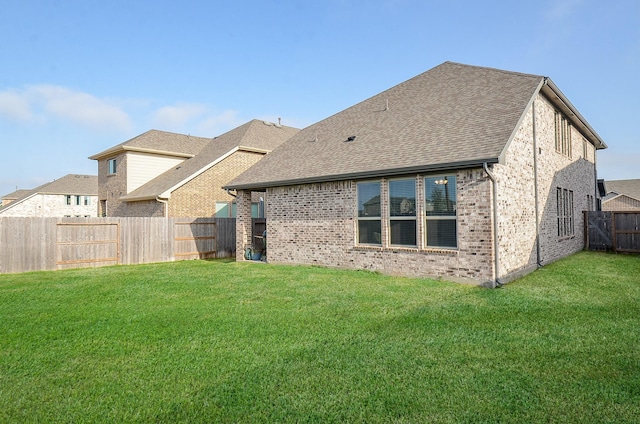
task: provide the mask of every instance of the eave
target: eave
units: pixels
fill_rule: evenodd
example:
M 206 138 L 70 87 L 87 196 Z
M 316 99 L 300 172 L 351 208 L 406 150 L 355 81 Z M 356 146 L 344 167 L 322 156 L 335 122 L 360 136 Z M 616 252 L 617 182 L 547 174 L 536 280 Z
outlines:
M 94 160 L 99 160 L 116 155 L 117 154 L 125 152 L 132 152 L 167 156 L 183 158 L 191 158 L 196 155 L 184 153 L 168 151 L 145 148 L 128 146 L 118 146 L 113 148 L 112 148 L 91 156 L 89 156 L 89 159 Z
M 496 157 L 494 158 L 479 159 L 450 163 L 446 163 L 416 166 L 412 167 L 379 170 L 319 176 L 296 179 L 244 184 L 235 184 L 223 186 L 223 189 L 234 190 L 246 190 L 263 191 L 267 188 L 296 185 L 351 180 L 359 180 L 416 174 L 444 172 L 465 169 L 482 167 L 484 163 L 491 164 L 495 164 L 500 162 L 500 158 Z

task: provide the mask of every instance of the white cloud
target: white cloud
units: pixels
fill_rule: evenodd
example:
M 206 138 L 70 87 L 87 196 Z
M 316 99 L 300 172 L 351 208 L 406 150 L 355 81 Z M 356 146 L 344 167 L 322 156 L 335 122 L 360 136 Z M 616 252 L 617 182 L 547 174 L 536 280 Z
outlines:
M 0 92 L 0 116 L 4 116 L 14 121 L 27 121 L 32 118 L 32 114 L 28 100 L 23 94 L 14 90 L 10 90 L 8 91 Z
M 20 90 L 8 90 L 0 93 L 0 114 L 14 121 L 48 121 L 55 118 L 73 122 L 94 129 L 103 129 L 127 131 L 132 127 L 128 114 L 108 101 L 83 92 L 71 90 L 65 87 L 52 85 L 33 85 Z
M 154 125 L 164 128 L 180 128 L 190 121 L 203 115 L 206 111 L 206 107 L 200 104 L 186 103 L 181 103 L 174 106 L 166 106 L 159 109 L 154 113 L 154 117 L 153 119 Z

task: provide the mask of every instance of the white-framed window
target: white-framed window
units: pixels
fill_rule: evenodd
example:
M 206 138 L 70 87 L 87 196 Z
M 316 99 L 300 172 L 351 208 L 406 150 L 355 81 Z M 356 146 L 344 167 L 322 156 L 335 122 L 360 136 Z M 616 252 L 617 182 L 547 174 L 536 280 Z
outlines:
M 81 201 L 81 197 L 80 195 L 76 195 L 75 198 L 75 205 L 79 205 L 78 206 L 82 204 Z
M 555 111 L 555 148 L 557 152 L 561 154 L 570 158 L 572 157 L 571 145 L 571 125 L 564 115 L 560 111 Z
M 445 248 L 457 248 L 457 206 L 456 175 L 444 175 L 442 176 L 432 176 L 424 178 L 425 202 L 425 245 L 428 247 Z
M 82 203 L 86 206 L 89 206 L 90 204 L 90 197 L 88 196 L 84 196 L 84 203 Z
M 557 216 L 558 236 L 561 237 L 574 236 L 574 230 L 573 191 L 558 186 L 556 190 L 557 208 Z
M 377 181 L 375 182 L 361 182 L 357 183 L 357 240 L 358 244 L 381 245 L 382 241 L 381 236 L 382 232 L 381 219 L 381 183 Z
M 107 163 L 108 163 L 108 175 L 115 175 L 117 170 L 117 162 L 115 158 L 113 159 L 109 159 Z
M 390 245 L 413 246 L 417 246 L 417 228 L 416 205 L 416 182 L 415 178 L 407 179 L 389 180 L 388 185 L 389 225 Z
M 72 205 L 72 196 L 70 195 L 65 195 L 65 204 L 68 206 Z

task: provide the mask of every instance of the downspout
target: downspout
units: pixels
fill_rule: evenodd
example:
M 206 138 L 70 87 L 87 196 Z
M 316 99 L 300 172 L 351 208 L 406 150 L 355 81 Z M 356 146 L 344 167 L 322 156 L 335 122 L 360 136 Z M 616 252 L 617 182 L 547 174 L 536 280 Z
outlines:
M 492 182 L 493 200 L 493 209 L 492 213 L 493 217 L 493 229 L 494 235 L 493 239 L 494 259 L 494 279 L 495 287 L 499 287 L 503 285 L 499 279 L 499 252 L 498 229 L 498 213 L 497 208 L 498 204 L 497 197 L 497 182 L 495 177 L 489 169 L 487 163 L 483 163 L 483 167 L 489 178 Z
M 155 200 L 163 204 L 164 204 L 164 217 L 167 218 L 168 218 L 168 200 L 164 200 L 157 196 Z
M 538 184 L 538 152 L 537 139 L 536 124 L 535 99 L 532 104 L 532 115 L 533 157 L 534 165 L 533 163 L 534 181 L 535 223 L 536 243 L 536 262 L 538 267 L 542 266 L 540 241 L 539 226 L 539 207 Z
M 235 198 L 237 197 L 237 194 L 235 194 L 231 193 L 231 190 L 233 190 L 228 188 L 226 189 L 225 189 L 228 195 L 229 195 Z

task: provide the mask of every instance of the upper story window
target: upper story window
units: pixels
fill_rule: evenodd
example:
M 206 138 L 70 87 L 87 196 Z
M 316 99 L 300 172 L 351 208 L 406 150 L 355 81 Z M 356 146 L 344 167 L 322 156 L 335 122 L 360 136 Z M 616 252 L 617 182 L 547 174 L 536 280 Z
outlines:
M 88 196 L 84 196 L 84 205 L 86 206 L 90 205 L 90 197 Z
M 416 200 L 416 181 L 413 177 L 412 179 L 390 180 L 388 185 L 389 189 L 389 213 L 390 245 L 417 246 Z
M 555 111 L 555 148 L 557 152 L 565 156 L 571 158 L 572 154 L 571 147 L 571 125 L 563 114 L 558 111 Z
M 108 175 L 112 175 L 116 174 L 117 163 L 115 158 L 113 159 L 109 159 L 108 162 Z
M 362 183 L 357 183 L 357 202 L 358 208 L 357 225 L 357 239 L 359 244 L 370 244 L 381 245 L 381 235 L 382 231 L 381 226 L 381 182 L 364 182 Z
M 72 205 L 72 196 L 70 195 L 65 195 L 65 204 L 68 205 Z
M 456 179 L 455 175 L 446 175 L 444 176 L 428 177 L 424 179 L 425 199 L 425 223 L 426 247 L 457 248 L 457 206 Z

